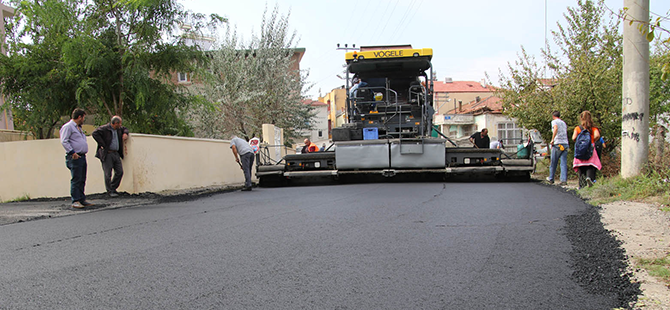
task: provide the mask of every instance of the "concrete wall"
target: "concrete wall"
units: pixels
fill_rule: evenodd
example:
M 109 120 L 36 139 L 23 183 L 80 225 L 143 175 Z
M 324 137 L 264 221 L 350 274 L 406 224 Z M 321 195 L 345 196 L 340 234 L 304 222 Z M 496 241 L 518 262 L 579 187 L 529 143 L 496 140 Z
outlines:
M 220 140 L 157 136 L 132 133 L 126 145 L 127 154 L 123 162 L 124 168 L 124 175 L 119 191 L 131 193 L 153 192 L 221 185 L 242 185 L 244 180 L 243 173 L 235 161 L 229 146 L 229 141 Z M 0 201 L 12 200 L 27 195 L 31 198 L 50 197 L 69 197 L 69 188 L 70 173 L 65 164 L 65 152 L 58 139 L 22 141 L 0 143 L 0 190 Z M 100 161 L 94 157 L 96 142 L 88 136 L 89 152 L 87 156 L 88 169 L 85 193 L 89 194 L 105 192 L 103 175 Z

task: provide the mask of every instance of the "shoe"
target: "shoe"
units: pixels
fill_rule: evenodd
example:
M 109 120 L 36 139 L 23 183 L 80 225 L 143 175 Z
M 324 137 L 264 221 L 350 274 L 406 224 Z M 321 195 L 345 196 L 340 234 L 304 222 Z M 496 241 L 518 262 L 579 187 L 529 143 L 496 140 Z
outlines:
M 119 196 L 120 195 L 116 192 L 111 192 L 110 194 L 109 192 L 109 197 L 114 198 Z
M 78 209 L 84 208 L 84 204 L 83 206 L 80 202 L 77 201 L 73 203 L 72 206 L 73 208 Z
M 245 187 L 240 190 L 242 191 L 251 191 L 252 189 L 252 187 Z
M 554 184 L 554 180 L 549 178 L 548 176 L 546 179 L 546 181 L 550 184 Z
M 593 179 L 592 181 L 591 178 L 587 177 L 586 180 L 586 184 L 587 182 L 588 187 L 592 187 L 594 183 Z
M 79 203 L 81 204 L 81 205 L 85 207 L 93 206 L 95 204 L 85 201 Z
M 567 186 L 567 182 L 560 182 L 559 185 L 562 186 Z

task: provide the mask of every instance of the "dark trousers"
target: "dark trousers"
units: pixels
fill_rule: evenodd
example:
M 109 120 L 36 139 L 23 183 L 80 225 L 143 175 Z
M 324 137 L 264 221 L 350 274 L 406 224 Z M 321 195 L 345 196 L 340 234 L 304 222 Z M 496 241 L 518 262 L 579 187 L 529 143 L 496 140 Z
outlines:
M 582 188 L 588 186 L 588 183 L 586 182 L 586 178 L 590 178 L 593 181 L 597 180 L 596 179 L 596 168 L 592 166 L 582 166 L 578 168 L 579 170 L 579 176 L 578 180 L 579 184 L 579 188 Z
M 244 174 L 245 178 L 245 187 L 251 187 L 252 185 L 251 179 L 252 173 L 253 164 L 254 160 L 254 156 L 253 152 L 249 152 L 249 153 L 242 155 L 240 155 L 240 160 Z
M 87 163 L 85 155 L 82 156 L 78 159 L 73 159 L 71 155 L 66 155 L 66 164 L 67 168 L 71 170 L 71 199 L 73 203 L 78 201 L 84 203 L 86 198 L 84 193 L 87 174 Z
M 122 161 L 118 152 L 112 152 L 107 154 L 104 161 L 102 161 L 102 168 L 104 173 L 105 185 L 107 193 L 112 193 L 116 191 L 120 184 L 121 180 L 123 176 L 123 170 Z M 112 178 L 112 169 L 114 173 Z

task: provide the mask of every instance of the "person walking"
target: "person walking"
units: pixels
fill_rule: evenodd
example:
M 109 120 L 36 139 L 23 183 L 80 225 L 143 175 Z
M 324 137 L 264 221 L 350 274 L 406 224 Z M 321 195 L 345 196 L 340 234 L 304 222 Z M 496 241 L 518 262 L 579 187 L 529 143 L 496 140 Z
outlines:
M 477 132 L 470 136 L 469 141 L 474 144 L 476 148 L 480 148 L 484 149 L 490 147 L 490 139 L 488 136 L 488 132 L 487 128 L 482 128 L 481 132 Z
M 253 165 L 254 159 L 254 155 L 253 150 L 247 141 L 238 137 L 234 134 L 231 138 L 230 147 L 235 157 L 236 161 L 240 166 L 243 171 L 245 179 L 245 184 L 242 191 L 252 191 L 251 173 Z
M 88 151 L 88 146 L 85 134 L 82 128 L 85 119 L 86 113 L 83 109 L 77 108 L 73 110 L 70 121 L 63 125 L 60 130 L 60 141 L 66 152 L 66 165 L 71 173 L 70 190 L 72 207 L 78 209 L 94 205 L 86 201 L 85 190 L 85 185 L 87 174 L 87 167 L 86 154 Z
M 590 148 L 593 150 L 591 156 L 587 159 L 579 159 L 576 154 L 573 163 L 573 168 L 575 172 L 578 172 L 579 176 L 579 187 L 580 189 L 586 186 L 592 186 L 596 179 L 596 169 L 599 170 L 602 168 L 598 153 L 594 146 L 594 141 L 598 141 L 601 137 L 600 133 L 598 128 L 594 126 L 591 113 L 588 111 L 583 111 L 580 115 L 580 126 L 575 127 L 573 132 L 572 139 L 576 142 L 580 134 L 584 131 L 588 132 L 590 136 Z
M 124 156 L 124 142 L 128 139 L 129 133 L 128 129 L 122 126 L 122 117 L 114 115 L 111 119 L 110 123 L 104 125 L 97 128 L 91 135 L 97 143 L 97 149 L 95 157 L 99 158 L 101 162 L 104 175 L 105 186 L 107 194 L 111 197 L 118 197 L 117 187 L 119 187 L 123 174 L 122 160 Z M 112 169 L 114 175 L 112 176 Z
M 569 144 L 567 133 L 567 125 L 560 117 L 560 112 L 555 110 L 552 114 L 552 120 L 551 124 L 552 130 L 552 138 L 550 142 L 551 152 L 550 174 L 546 181 L 552 184 L 554 183 L 555 173 L 560 158 L 560 185 L 567 185 L 567 159 Z

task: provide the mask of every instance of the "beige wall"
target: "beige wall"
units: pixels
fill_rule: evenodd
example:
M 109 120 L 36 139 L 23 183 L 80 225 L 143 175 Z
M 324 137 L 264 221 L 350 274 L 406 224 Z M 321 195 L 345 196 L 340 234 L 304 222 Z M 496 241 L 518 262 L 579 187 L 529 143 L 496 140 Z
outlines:
M 119 191 L 131 193 L 154 192 L 220 185 L 242 185 L 244 180 L 243 173 L 235 161 L 229 146 L 229 141 L 219 140 L 132 134 L 127 143 L 127 154 L 124 160 L 124 175 Z M 0 189 L 0 201 L 8 201 L 27 195 L 31 198 L 50 197 L 69 197 L 69 187 L 70 173 L 65 164 L 65 152 L 58 139 L 9 142 L 0 143 Z M 89 152 L 87 156 L 88 168 L 86 187 L 86 194 L 105 192 L 101 162 L 94 156 L 96 144 L 92 138 L 88 136 Z

